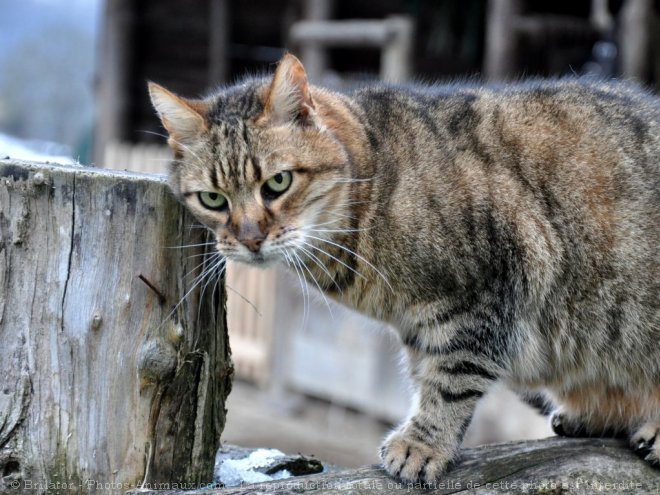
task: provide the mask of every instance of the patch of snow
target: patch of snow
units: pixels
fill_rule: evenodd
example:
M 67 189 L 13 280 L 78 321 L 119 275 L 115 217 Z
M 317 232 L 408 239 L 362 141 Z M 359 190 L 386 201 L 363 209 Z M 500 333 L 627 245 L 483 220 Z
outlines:
M 242 483 L 259 483 L 274 480 L 284 479 L 291 477 L 291 473 L 286 470 L 282 470 L 270 475 L 257 471 L 257 469 L 267 467 L 278 459 L 286 455 L 277 449 L 260 449 L 251 453 L 248 457 L 241 459 L 225 459 L 218 467 L 216 473 L 216 480 L 222 483 L 227 487 L 238 486 Z
M 52 143 L 31 143 L 12 136 L 0 133 L 0 159 L 7 157 L 23 160 L 41 162 L 47 162 L 65 164 L 75 164 L 76 162 L 73 158 L 56 153 L 62 153 L 62 146 L 56 145 Z

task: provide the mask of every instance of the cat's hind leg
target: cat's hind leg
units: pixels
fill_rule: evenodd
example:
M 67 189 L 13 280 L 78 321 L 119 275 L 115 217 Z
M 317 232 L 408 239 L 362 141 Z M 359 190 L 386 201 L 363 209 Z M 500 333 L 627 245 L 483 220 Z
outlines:
M 607 437 L 622 437 L 623 431 L 608 427 L 595 427 L 589 423 L 589 421 L 581 417 L 572 415 L 566 411 L 558 410 L 552 413 L 550 421 L 550 425 L 555 434 L 559 436 L 578 438 Z
M 591 385 L 555 394 L 555 400 L 561 406 L 552 419 L 552 426 L 557 434 L 565 436 L 587 436 L 620 437 L 626 435 L 630 440 L 631 448 L 645 460 L 655 467 L 660 467 L 660 420 L 657 416 L 660 412 L 660 390 L 656 388 L 625 389 L 621 387 L 596 386 Z
M 556 435 L 567 437 L 589 437 L 588 432 L 583 423 L 579 418 L 571 417 L 564 412 L 556 411 L 551 414 L 550 424 L 552 429 Z
M 650 421 L 645 423 L 632 434 L 630 441 L 633 451 L 650 464 L 656 468 L 660 468 L 660 421 Z

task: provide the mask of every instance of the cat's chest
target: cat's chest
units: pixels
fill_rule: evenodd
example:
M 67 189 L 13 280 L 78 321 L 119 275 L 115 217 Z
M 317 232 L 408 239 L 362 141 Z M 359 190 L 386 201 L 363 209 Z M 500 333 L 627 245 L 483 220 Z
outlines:
M 357 280 L 354 284 L 339 291 L 332 288 L 324 291 L 325 295 L 330 297 L 335 301 L 347 307 L 374 319 L 397 326 L 401 325 L 405 306 L 400 293 L 381 284 L 366 278 Z

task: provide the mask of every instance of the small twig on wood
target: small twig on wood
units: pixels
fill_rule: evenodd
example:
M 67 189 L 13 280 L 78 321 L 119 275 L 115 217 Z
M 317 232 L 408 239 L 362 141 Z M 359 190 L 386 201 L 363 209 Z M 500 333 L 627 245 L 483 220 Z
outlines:
M 143 282 L 158 296 L 158 300 L 161 305 L 164 305 L 166 302 L 166 297 L 142 274 L 140 273 L 137 277 Z

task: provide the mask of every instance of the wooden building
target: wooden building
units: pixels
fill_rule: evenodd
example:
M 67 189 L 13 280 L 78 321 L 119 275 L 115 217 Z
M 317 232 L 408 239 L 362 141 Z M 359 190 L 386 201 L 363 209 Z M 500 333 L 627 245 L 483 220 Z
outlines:
M 194 96 L 243 76 L 268 71 L 287 48 L 303 56 L 313 50 L 313 42 L 296 47 L 291 38 L 291 25 L 301 20 L 384 19 L 392 15 L 407 15 L 416 27 L 409 62 L 414 75 L 424 80 L 444 79 L 482 74 L 499 79 L 517 74 L 548 75 L 583 71 L 584 65 L 600 56 L 592 51 L 597 40 L 612 40 L 618 57 L 613 72 L 635 76 L 648 82 L 659 77 L 652 73 L 651 55 L 660 58 L 657 36 L 657 0 L 592 0 L 588 2 L 571 2 L 508 0 L 415 0 L 106 0 L 98 72 L 98 116 L 95 137 L 95 162 L 101 164 L 105 146 L 114 142 L 162 142 L 152 132 L 162 132 L 147 98 L 146 80 L 154 80 L 181 94 Z M 375 45 L 367 43 L 362 46 L 335 46 L 323 51 L 324 65 L 341 75 L 351 73 L 361 79 L 378 74 L 381 58 Z

